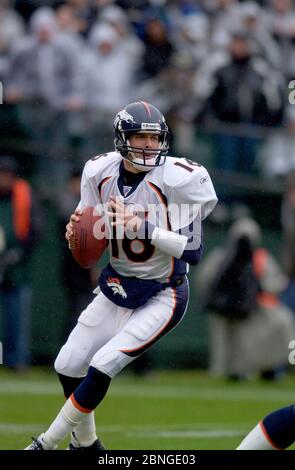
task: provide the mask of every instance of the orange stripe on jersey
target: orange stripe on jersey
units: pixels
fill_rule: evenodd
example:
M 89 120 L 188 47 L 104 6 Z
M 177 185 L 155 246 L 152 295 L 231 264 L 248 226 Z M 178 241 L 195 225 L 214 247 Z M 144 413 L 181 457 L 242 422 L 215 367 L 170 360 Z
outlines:
M 148 342 L 142 345 L 137 348 L 132 349 L 128 350 L 125 349 L 120 351 L 124 353 L 131 353 L 136 351 L 140 351 L 141 349 L 145 348 L 150 344 L 154 342 L 157 338 L 157 337 L 161 336 L 161 334 L 165 328 L 167 328 L 173 317 L 176 307 L 177 303 L 176 298 L 176 293 L 175 288 L 172 288 L 173 294 L 173 304 L 172 313 L 169 319 L 166 323 L 161 329 L 161 330 L 156 333 Z
M 159 188 L 151 182 L 149 181 L 147 181 L 147 182 L 153 191 L 155 191 L 159 198 L 162 203 L 167 207 L 167 202 L 164 198 L 160 191 L 159 192 Z
M 148 181 L 147 182 L 148 184 L 153 191 L 157 194 L 158 198 L 163 205 L 167 208 L 167 199 L 165 199 L 165 197 L 163 193 L 161 193 L 160 189 L 155 185 L 152 182 Z M 167 214 L 167 225 L 170 226 L 170 223 L 168 217 L 168 212 Z
M 110 180 L 113 177 L 111 176 L 107 177 L 106 177 L 99 183 L 97 188 L 99 192 L 100 198 L 101 196 L 101 192 L 102 188 L 106 182 Z
M 264 425 L 262 421 L 260 421 L 259 424 L 263 434 L 266 439 L 273 448 L 277 450 L 285 450 L 281 448 L 280 448 L 273 442 L 268 434 Z
M 76 400 L 73 393 L 72 394 L 70 397 L 70 399 L 74 407 L 78 409 L 80 411 L 87 414 L 91 413 L 93 410 L 85 408 L 79 405 L 79 404 Z
M 150 107 L 148 103 L 144 101 L 141 101 L 141 102 L 144 106 L 149 117 L 150 119 L 151 117 L 151 112 Z

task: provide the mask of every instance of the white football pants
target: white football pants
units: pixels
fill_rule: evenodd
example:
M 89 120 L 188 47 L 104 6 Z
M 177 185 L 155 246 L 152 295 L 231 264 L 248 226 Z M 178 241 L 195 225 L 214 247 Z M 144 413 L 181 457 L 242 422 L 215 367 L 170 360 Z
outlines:
M 86 375 L 89 365 L 94 367 L 112 378 L 117 374 L 128 364 L 157 341 L 161 337 L 177 325 L 184 316 L 188 301 L 188 282 L 186 277 L 183 284 L 174 288 L 168 287 L 153 297 L 143 306 L 135 310 L 120 307 L 111 302 L 101 291 L 81 314 L 76 325 L 65 344 L 61 349 L 55 361 L 55 368 L 58 373 L 72 377 L 82 377 Z

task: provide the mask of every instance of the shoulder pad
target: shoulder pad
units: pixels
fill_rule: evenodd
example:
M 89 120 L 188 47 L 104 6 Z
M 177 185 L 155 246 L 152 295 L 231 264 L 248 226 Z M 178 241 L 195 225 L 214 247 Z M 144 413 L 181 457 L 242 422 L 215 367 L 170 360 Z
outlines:
M 117 152 L 110 152 L 106 153 L 100 154 L 92 158 L 85 163 L 84 171 L 89 178 L 93 177 L 99 173 L 106 171 L 122 159 L 121 155 Z
M 187 205 L 188 209 L 186 216 L 181 221 L 176 218 L 172 224 L 174 230 L 190 224 L 195 217 L 193 207 L 195 204 L 201 212 L 201 219 L 204 220 L 214 208 L 217 202 L 216 194 L 210 177 L 205 167 L 188 159 L 180 158 L 167 159 L 169 162 L 166 169 L 166 176 L 164 173 L 164 181 L 169 201 L 169 203 L 179 207 L 183 204 Z
M 195 180 L 203 174 L 207 173 L 206 169 L 199 163 L 185 158 L 181 158 L 167 157 L 165 164 L 163 180 L 164 184 L 168 187 L 172 188 L 178 186 L 182 186 L 188 184 L 191 180 Z

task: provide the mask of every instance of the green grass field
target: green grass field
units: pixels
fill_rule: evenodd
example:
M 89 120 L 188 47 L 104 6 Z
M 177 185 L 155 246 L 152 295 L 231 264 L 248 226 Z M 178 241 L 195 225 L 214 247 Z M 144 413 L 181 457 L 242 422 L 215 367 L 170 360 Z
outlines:
M 295 402 L 295 376 L 288 376 L 279 383 L 272 384 L 255 381 L 244 383 L 229 384 L 225 381 L 209 378 L 205 373 L 196 371 L 157 371 L 146 377 L 140 377 L 124 374 L 114 379 L 108 395 L 95 413 L 98 433 L 108 450 L 122 449 L 171 449 L 175 450 L 186 449 L 196 450 L 213 449 L 234 449 L 248 430 L 263 416 L 274 409 Z M 21 375 L 0 368 L 0 449 L 21 449 L 29 443 L 31 436 L 36 436 L 47 428 L 63 403 L 60 386 L 54 374 L 46 369 L 36 369 Z M 65 448 L 66 441 L 59 448 Z

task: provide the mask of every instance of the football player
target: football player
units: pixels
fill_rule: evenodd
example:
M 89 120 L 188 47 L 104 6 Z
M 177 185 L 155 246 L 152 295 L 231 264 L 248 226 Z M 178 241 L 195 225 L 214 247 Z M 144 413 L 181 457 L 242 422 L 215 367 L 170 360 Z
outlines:
M 67 434 L 71 433 L 70 450 L 99 450 L 104 448 L 96 435 L 94 410 L 103 399 L 113 378 L 127 365 L 175 327 L 184 316 L 188 301 L 188 264 L 194 265 L 200 260 L 203 249 L 202 222 L 215 207 L 217 199 L 210 177 L 206 169 L 196 162 L 180 158 L 166 157 L 169 149 L 168 129 L 163 114 L 151 104 L 141 101 L 129 104 L 116 115 L 114 123 L 115 133 L 115 151 L 95 157 L 87 162 L 82 175 L 80 204 L 67 225 L 66 235 L 70 248 L 73 237 L 73 223 L 78 222 L 84 207 L 102 205 L 106 208 L 106 216 L 110 222 L 109 263 L 102 272 L 94 301 L 80 315 L 77 325 L 60 351 L 54 364 L 67 400 L 50 427 L 28 446 L 29 450 L 53 450 Z
M 274 411 L 268 415 L 255 426 L 243 440 L 240 444 L 237 450 L 283 450 L 292 445 L 295 441 L 295 404 Z

